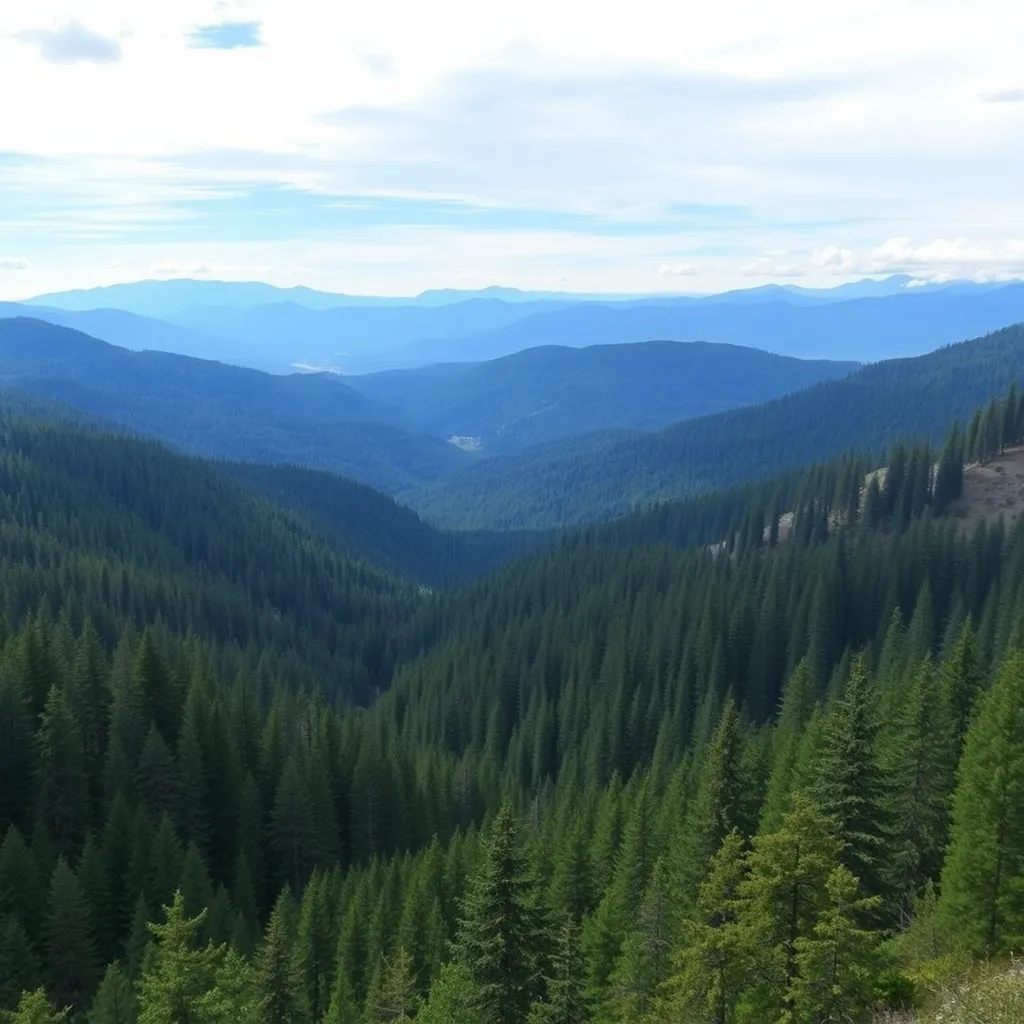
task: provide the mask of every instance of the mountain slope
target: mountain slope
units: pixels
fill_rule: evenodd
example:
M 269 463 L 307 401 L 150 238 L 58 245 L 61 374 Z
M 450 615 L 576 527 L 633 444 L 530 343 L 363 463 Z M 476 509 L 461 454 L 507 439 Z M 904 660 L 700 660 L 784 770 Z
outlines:
M 14 303 L 0 303 L 0 319 L 31 318 L 78 331 L 131 351 L 151 350 L 266 369 L 261 363 L 259 355 L 244 344 L 163 321 L 116 309 L 72 311 Z
M 380 421 L 385 413 L 331 374 L 276 376 L 208 361 L 155 352 L 132 353 L 69 330 L 35 320 L 0 320 L 0 383 L 104 417 L 140 433 L 155 436 L 195 454 L 222 459 L 301 464 L 331 470 L 393 492 L 452 472 L 470 457 L 442 441 L 410 434 Z
M 252 463 L 219 464 L 219 471 L 277 504 L 309 516 L 341 550 L 422 585 L 441 586 L 461 582 L 483 574 L 509 558 L 530 552 L 553 539 L 539 532 L 457 532 L 440 530 L 423 521 L 415 512 L 375 490 L 331 473 L 292 466 L 275 466 Z
M 385 682 L 403 643 L 402 631 L 421 603 L 412 585 L 341 552 L 306 521 L 260 497 L 203 462 L 175 454 L 155 443 L 0 412 L 0 554 L 4 567 L 0 617 L 13 621 L 52 605 L 55 581 L 60 581 L 60 601 L 76 603 L 78 616 L 89 615 L 101 638 L 109 641 L 128 625 L 138 631 L 154 624 L 167 635 L 202 640 L 236 663 L 246 649 L 295 663 L 295 684 L 326 689 L 338 702 L 365 701 Z M 40 589 L 39 567 L 45 566 L 54 578 Z
M 872 364 L 847 377 L 760 405 L 678 424 L 657 433 L 608 432 L 547 443 L 518 454 L 486 460 L 447 481 L 405 495 L 408 501 L 431 521 L 477 529 L 538 527 L 605 519 L 659 498 L 694 494 L 810 464 L 851 449 L 879 452 L 899 436 L 939 438 L 952 418 L 966 416 L 990 396 L 1002 392 L 1009 380 L 1024 375 L 1024 326 L 1017 326 L 916 358 Z
M 446 365 L 348 378 L 347 383 L 365 396 L 402 410 L 404 426 L 440 436 L 458 435 L 479 438 L 484 451 L 511 451 L 558 437 L 608 428 L 656 429 L 673 422 L 757 402 L 852 372 L 857 364 L 794 360 L 746 348 L 698 343 L 648 342 L 635 345 L 535 348 L 482 364 Z

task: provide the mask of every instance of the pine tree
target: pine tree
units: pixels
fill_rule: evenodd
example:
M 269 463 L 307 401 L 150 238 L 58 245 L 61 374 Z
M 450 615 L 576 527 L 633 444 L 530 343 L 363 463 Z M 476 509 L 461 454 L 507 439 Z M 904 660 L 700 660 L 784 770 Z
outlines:
M 739 916 L 743 947 L 750 952 L 752 987 L 744 994 L 740 1019 L 747 1022 L 778 1020 L 791 1013 L 800 970 L 800 939 L 810 936 L 828 900 L 826 882 L 842 846 L 832 833 L 832 823 L 808 799 L 797 795 L 792 809 L 776 832 L 756 837 L 749 861 L 749 874 L 738 886 L 742 904 Z
M 1003 661 L 991 690 L 984 696 L 969 729 L 959 770 L 949 848 L 943 872 L 941 905 L 944 918 L 966 946 L 975 953 L 996 953 L 1006 950 L 1024 931 L 1024 893 L 1019 882 L 1024 868 L 1024 653 L 1015 650 Z
M 746 835 L 753 829 L 754 809 L 751 798 L 752 781 L 745 770 L 744 753 L 745 741 L 742 726 L 736 706 L 730 698 L 726 704 L 712 739 L 702 757 L 697 792 L 676 844 L 673 859 L 673 870 L 676 898 L 680 906 L 692 905 L 712 858 L 733 827 Z
M 638 910 L 634 927 L 629 931 L 623 944 L 622 955 L 610 980 L 611 996 L 617 1019 L 623 1021 L 644 1021 L 653 1008 L 660 988 L 670 973 L 670 958 L 677 924 L 673 910 L 665 872 L 660 861 L 656 866 Z
M 59 1005 L 71 1007 L 75 1012 L 83 1012 L 92 996 L 98 973 L 97 956 L 89 918 L 89 909 L 74 873 L 62 856 L 58 861 L 51 880 L 46 932 L 45 960 L 49 991 Z
M 860 881 L 870 896 L 884 892 L 885 843 L 889 827 L 884 805 L 887 782 L 879 765 L 877 753 L 878 725 L 875 716 L 875 698 L 868 679 L 863 657 L 859 656 L 854 660 L 843 695 L 829 711 L 815 767 L 816 780 L 812 788 L 812 796 L 831 821 L 842 846 L 841 860 Z
M 890 783 L 886 800 L 890 830 L 887 840 L 890 851 L 883 866 L 885 877 L 901 911 L 904 925 L 908 921 L 914 900 L 928 880 L 937 880 L 948 835 L 951 796 L 953 791 L 956 754 L 955 724 L 947 697 L 929 658 L 912 668 L 911 685 L 901 707 L 895 710 L 885 736 L 883 761 Z
M 811 934 L 796 939 L 796 971 L 787 1000 L 793 1009 L 793 1020 L 813 1022 L 848 1022 L 856 1024 L 870 1020 L 874 1006 L 874 983 L 877 975 L 876 952 L 879 940 L 878 933 L 864 928 L 861 923 L 871 917 L 877 909 L 878 897 L 864 898 L 860 896 L 857 881 L 845 867 L 838 866 L 829 874 L 826 884 L 828 902 L 815 923 Z
M 270 916 L 264 938 L 255 955 L 255 983 L 261 1018 L 268 1024 L 303 1024 L 309 1019 L 308 1010 L 303 998 L 304 991 L 302 975 L 292 953 L 286 918 L 292 899 L 289 891 L 283 891 Z
M 16 1009 L 8 1015 L 5 1024 L 66 1024 L 68 1017 L 67 1009 L 56 1009 L 43 988 L 34 989 L 23 993 Z
M 19 920 L 12 915 L 0 914 L 0 1019 L 4 1010 L 14 1009 L 22 992 L 35 989 L 41 982 L 39 965 L 28 934 Z
M 35 774 L 36 745 L 34 739 L 28 692 L 23 680 L 9 657 L 0 657 L 0 828 L 6 832 L 11 825 L 25 826 L 26 813 L 33 800 L 33 787 L 27 783 Z
M 98 989 L 88 1016 L 88 1024 L 135 1024 L 138 1013 L 138 1002 L 130 979 L 118 962 L 110 964 Z
M 62 690 L 54 686 L 47 696 L 38 734 L 38 761 L 39 815 L 59 853 L 70 857 L 78 854 L 88 828 L 90 804 L 89 782 L 86 774 L 80 733 Z
M 523 845 L 518 822 L 510 805 L 506 803 L 498 813 L 489 831 L 481 862 L 471 882 L 463 904 L 457 943 L 457 959 L 471 986 L 470 1003 L 479 1024 L 521 1024 L 542 989 L 546 942 L 545 920 L 539 905 L 537 887 Z
M 368 1019 L 373 1024 L 409 1024 L 416 1015 L 420 1002 L 416 992 L 416 981 L 412 968 L 412 959 L 404 948 L 399 948 L 393 956 L 385 959 L 382 967 L 380 983 L 374 988 L 368 1001 Z
M 150 929 L 154 938 L 153 955 L 149 958 L 139 983 L 139 1024 L 205 1024 L 221 1019 L 213 1010 L 218 969 L 223 962 L 225 949 L 208 945 L 200 945 L 199 937 L 203 929 L 206 911 L 191 919 L 186 914 L 181 891 L 175 894 L 173 904 L 164 908 L 165 920 L 162 924 L 150 923 Z
M 46 889 L 31 850 L 20 833 L 14 826 L 9 826 L 0 849 L 0 914 L 7 914 L 18 920 L 31 938 L 38 938 L 46 904 Z
M 743 838 L 735 830 L 726 837 L 711 863 L 708 875 L 700 887 L 694 915 L 684 923 L 682 946 L 676 957 L 675 971 L 667 983 L 660 1015 L 664 1020 L 684 1020 L 699 1024 L 731 1024 L 735 1019 L 735 1007 L 745 980 L 747 961 L 742 932 L 738 924 L 739 890 L 746 873 Z
M 593 1018 L 586 987 L 587 969 L 581 941 L 580 926 L 571 916 L 566 916 L 557 937 L 555 952 L 552 958 L 552 970 L 547 982 L 547 994 L 545 1000 L 534 1005 L 528 1019 L 528 1024 L 588 1024 Z
M 418 1024 L 481 1024 L 481 1018 L 474 1006 L 474 985 L 465 968 L 457 962 L 443 965 L 439 975 L 431 986 L 428 999 L 415 1018 Z

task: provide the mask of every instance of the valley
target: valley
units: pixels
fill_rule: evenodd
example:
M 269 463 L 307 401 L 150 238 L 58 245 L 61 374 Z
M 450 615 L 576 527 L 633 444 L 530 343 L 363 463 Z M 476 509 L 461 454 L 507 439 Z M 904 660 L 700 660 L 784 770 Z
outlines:
M 982 998 L 1000 1014 L 1018 995 L 1008 960 L 1023 921 L 1013 900 L 1024 866 L 1013 793 L 1024 792 L 1021 596 L 1024 591 L 1024 404 L 1018 390 L 1024 332 L 1015 326 L 913 358 L 860 365 L 787 359 L 731 345 L 666 343 L 526 350 L 506 359 L 353 377 L 270 374 L 167 353 L 130 351 L 37 319 L 0 320 L 0 1011 L 21 1024 L 67 1014 L 103 1024 L 139 1024 L 186 977 L 189 1005 L 276 1024 L 579 1022 L 611 1024 L 776 1020 L 789 1007 L 808 1023 L 834 1011 L 856 1021 L 931 1019 Z M 829 963 L 853 981 L 826 991 L 817 986 Z

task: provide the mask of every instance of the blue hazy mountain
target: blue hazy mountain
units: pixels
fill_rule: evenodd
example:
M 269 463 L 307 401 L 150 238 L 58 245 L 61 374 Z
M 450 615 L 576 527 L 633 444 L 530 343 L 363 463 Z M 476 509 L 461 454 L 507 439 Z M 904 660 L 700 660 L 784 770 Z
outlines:
M 219 336 L 246 346 L 282 371 L 299 366 L 336 369 L 348 372 L 362 372 L 389 366 L 391 353 L 429 338 L 460 339 L 513 324 L 533 315 L 565 308 L 565 303 L 539 301 L 510 303 L 495 299 L 478 298 L 452 304 L 380 307 L 350 306 L 317 311 L 294 303 L 278 303 L 246 309 L 212 308 L 193 309 L 176 315 L 173 322 L 190 329 Z M 423 361 L 433 361 L 427 350 Z
M 577 346 L 632 343 L 650 340 L 701 341 L 749 346 L 803 359 L 830 359 L 866 362 L 919 355 L 1024 320 L 1024 283 L 966 289 L 912 289 L 891 295 L 825 303 L 803 303 L 784 300 L 606 304 L 585 304 L 539 313 L 502 327 L 457 339 L 434 338 L 391 354 L 395 366 L 414 366 L 434 362 L 481 361 L 505 356 L 529 347 L 550 345 Z
M 244 344 L 164 321 L 116 309 L 104 309 L 75 311 L 0 302 L 0 319 L 29 317 L 81 332 L 133 351 L 153 350 L 259 368 L 271 369 L 255 350 Z
M 967 282 L 919 286 L 905 276 L 866 280 L 823 290 L 776 284 L 707 296 L 636 296 L 598 301 L 598 297 L 529 292 L 497 287 L 474 292 L 438 289 L 411 299 L 376 299 L 296 289 L 278 289 L 266 284 L 205 281 L 153 281 L 33 299 L 77 308 L 22 306 L 20 311 L 132 348 L 150 348 L 208 357 L 281 373 L 304 367 L 362 373 L 454 362 L 481 362 L 539 346 L 588 347 L 660 340 L 716 342 L 757 348 L 799 358 L 865 362 L 920 354 L 1024 319 L 1024 284 L 985 285 Z M 92 304 L 120 304 L 121 316 L 108 309 L 85 309 Z M 147 323 L 126 320 L 145 311 Z
M 407 429 L 443 437 L 474 437 L 485 452 L 514 451 L 546 440 L 610 428 L 657 429 L 671 423 L 763 401 L 851 373 L 859 366 L 854 362 L 803 361 L 736 346 L 699 343 L 647 342 L 634 345 L 595 346 L 579 349 L 554 346 L 529 349 L 504 358 L 477 364 L 452 364 L 345 378 L 348 384 L 369 399 L 395 409 L 398 424 Z
M 412 434 L 386 421 L 387 412 L 331 374 L 278 375 L 160 352 L 131 352 L 77 332 L 33 319 L 0 319 L 0 388 L 12 388 L 102 417 L 132 431 L 163 440 L 183 450 L 208 457 L 275 464 L 295 464 L 334 471 L 390 493 L 450 474 L 472 457 L 440 439 Z

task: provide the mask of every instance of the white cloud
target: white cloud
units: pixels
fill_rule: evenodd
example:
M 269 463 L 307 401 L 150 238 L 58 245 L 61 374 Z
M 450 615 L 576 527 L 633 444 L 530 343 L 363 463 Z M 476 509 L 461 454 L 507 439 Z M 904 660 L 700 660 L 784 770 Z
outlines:
M 698 269 L 694 264 L 686 263 L 665 263 L 658 267 L 658 273 L 662 276 L 692 276 L 698 274 Z
M 57 64 L 91 63 L 106 64 L 118 62 L 123 54 L 118 39 L 105 37 L 88 29 L 78 21 L 72 20 L 55 29 L 26 29 L 16 34 L 16 38 L 23 42 L 36 46 L 43 60 Z
M 558 243 L 570 276 L 613 291 L 633 267 L 674 266 L 678 251 L 699 264 L 701 286 L 734 284 L 745 275 L 833 280 L 863 273 L 1015 274 L 1023 261 L 1004 225 L 1024 223 L 1019 51 L 1024 7 L 1013 0 L 905 0 L 862 0 L 855 9 L 800 0 L 736 0 L 702 10 L 700 32 L 650 31 L 670 19 L 664 0 L 634 0 L 627 20 L 616 7 L 577 0 L 499 2 L 482 17 L 474 0 L 441 0 L 423 5 L 323 5 L 322 0 L 178 0 L 173 4 L 142 4 L 135 0 L 0 1 L 0 94 L 20 97 L 0 108 L 0 208 L 0 235 L 10 250 L 31 252 L 35 266 L 93 273 L 83 246 L 118 249 L 117 263 L 143 274 L 151 263 L 193 263 L 167 256 L 168 225 L 187 229 L 187 250 L 212 253 L 244 224 L 261 248 L 260 262 L 284 274 L 324 232 L 306 223 L 272 240 L 258 234 L 276 200 L 255 199 L 243 218 L 216 220 L 213 190 L 297 189 L 343 200 L 373 191 L 406 200 L 443 197 L 507 213 L 502 245 L 483 244 L 468 215 L 460 239 L 451 231 L 420 250 L 415 218 L 391 235 L 358 218 L 339 236 L 346 245 L 367 236 L 395 277 L 394 291 L 415 287 L 413 274 L 479 274 L 493 281 L 513 271 L 526 282 L 532 263 L 551 258 L 552 233 L 514 230 L 528 213 L 564 218 Z M 189 48 L 197 25 L 249 26 L 251 46 L 226 54 Z M 616 220 L 629 245 L 603 238 L 588 216 Z M 252 259 L 236 253 L 208 264 L 215 274 Z M 53 161 L 19 169 L 5 161 L 10 152 Z M 513 264 L 501 246 L 538 245 Z M 334 287 L 359 269 L 338 257 Z M 426 264 L 403 261 L 411 237 Z
M 994 254 L 988 247 L 970 242 L 967 238 L 948 239 L 940 238 L 915 247 L 907 236 L 887 240 L 871 252 L 869 260 L 883 269 L 889 266 L 899 267 L 950 264 L 958 265 L 984 263 L 992 260 Z
M 0 257 L 0 271 L 15 271 L 28 269 L 29 265 L 28 260 L 22 257 Z
M 840 274 L 849 274 L 855 267 L 854 253 L 848 249 L 829 244 L 818 250 L 811 256 L 810 263 L 812 267 Z

